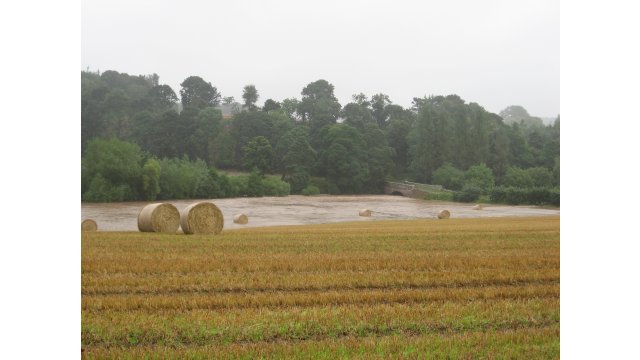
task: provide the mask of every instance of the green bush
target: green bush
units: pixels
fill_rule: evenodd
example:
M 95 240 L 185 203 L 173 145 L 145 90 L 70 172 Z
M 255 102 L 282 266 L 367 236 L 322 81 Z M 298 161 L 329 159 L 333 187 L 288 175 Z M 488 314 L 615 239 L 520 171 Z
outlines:
M 114 185 L 108 180 L 101 176 L 101 174 L 97 174 L 92 180 L 87 191 L 81 195 L 82 201 L 93 202 L 119 202 L 134 199 L 134 193 L 127 184 Z
M 284 180 L 290 184 L 291 192 L 294 193 L 299 193 L 308 185 L 310 178 L 309 173 L 300 167 L 295 167 L 292 173 L 286 175 Z
M 503 185 L 506 187 L 511 187 L 526 188 L 533 187 L 533 179 L 531 178 L 526 170 L 516 167 L 508 168 L 504 178 Z
M 275 177 L 267 177 L 262 180 L 262 187 L 264 196 L 286 196 L 290 194 L 290 184 Z
M 229 197 L 236 197 L 247 196 L 247 190 L 248 176 L 241 175 L 243 176 L 230 176 L 229 181 L 232 195 Z
M 480 187 L 472 185 L 465 185 L 461 191 L 455 192 L 453 196 L 453 200 L 459 202 L 474 202 L 479 198 L 483 191 Z
M 201 186 L 206 185 L 209 175 L 209 169 L 204 161 L 200 160 L 192 162 L 186 157 L 180 158 L 163 159 L 159 161 L 160 165 L 160 192 L 157 198 L 164 199 L 191 199 L 199 197 L 209 197 Z
M 522 169 L 515 167 L 510 167 L 507 171 L 503 184 L 507 188 L 511 187 L 516 188 L 548 188 L 552 186 L 554 182 L 554 176 L 551 171 L 543 167 L 535 167 L 526 169 Z
M 461 190 L 463 186 L 464 182 L 464 177 L 465 173 L 461 170 L 456 168 L 451 164 L 447 163 L 439 168 L 433 173 L 432 178 L 432 183 L 435 184 L 442 185 L 444 188 L 452 190 Z
M 464 188 L 479 188 L 482 194 L 489 194 L 494 186 L 494 176 L 492 170 L 483 163 L 483 164 L 471 166 L 464 174 L 464 185 L 462 190 L 464 193 Z
M 537 187 L 533 188 L 497 187 L 492 191 L 490 199 L 494 203 L 504 203 L 514 205 L 541 205 L 548 204 L 558 206 L 560 206 L 560 192 L 558 188 L 551 188 Z
M 549 170 L 543 167 L 536 167 L 527 169 L 527 172 L 533 183 L 533 187 L 547 188 L 553 186 L 554 180 L 553 173 Z
M 160 191 L 160 186 L 159 182 L 161 170 L 160 165 L 157 160 L 153 159 L 148 159 L 142 169 L 142 193 L 145 199 L 149 201 L 154 201 Z
M 208 173 L 199 183 L 195 193 L 196 198 L 205 198 L 209 199 L 216 198 L 227 198 L 236 196 L 237 192 L 237 189 L 227 175 L 218 173 L 215 168 L 209 168 Z
M 136 200 L 140 198 L 139 190 L 143 190 L 143 175 L 142 166 L 143 158 L 140 148 L 134 143 L 121 141 L 116 138 L 106 139 L 95 138 L 89 142 L 82 162 L 81 187 L 83 191 L 81 196 L 83 201 L 102 202 Z
M 263 177 L 258 171 L 254 169 L 254 171 L 248 176 L 246 184 L 245 193 L 242 193 L 242 195 L 253 197 L 260 197 L 264 196 L 265 190 L 263 186 Z
M 442 191 L 438 191 L 440 192 L 428 192 L 425 197 L 426 200 L 430 200 L 449 201 L 454 201 L 454 192 Z
M 320 193 L 320 189 L 316 186 L 312 185 L 309 185 L 302 190 L 302 195 L 308 196 L 321 194 Z
M 490 201 L 493 203 L 506 203 L 506 188 L 501 186 L 496 186 L 492 191 L 490 195 Z

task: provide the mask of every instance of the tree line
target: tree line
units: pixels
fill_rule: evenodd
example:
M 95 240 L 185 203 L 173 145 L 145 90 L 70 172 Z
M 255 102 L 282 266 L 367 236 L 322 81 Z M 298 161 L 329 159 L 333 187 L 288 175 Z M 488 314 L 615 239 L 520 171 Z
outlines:
M 256 193 L 239 185 L 219 193 L 212 190 L 174 191 L 172 184 L 165 179 L 178 162 L 186 167 L 181 172 L 201 174 L 199 184 L 210 183 L 220 188 L 233 177 L 223 181 L 218 169 L 253 171 L 254 183 L 263 182 L 268 174 L 276 174 L 292 194 L 317 191 L 335 194 L 382 193 L 385 180 L 391 179 L 440 184 L 452 190 L 462 191 L 464 187 L 477 187 L 486 195 L 495 187 L 559 187 L 560 123 L 559 116 L 552 125 L 546 125 L 517 105 L 510 107 L 498 114 L 489 113 L 477 103 L 467 103 L 457 95 L 416 97 L 408 109 L 394 103 L 386 94 L 354 94 L 349 104 L 341 105 L 334 94 L 334 86 L 324 79 L 306 84 L 299 95 L 279 101 L 268 99 L 260 104 L 258 89 L 253 85 L 245 85 L 240 103 L 232 97 L 223 97 L 216 87 L 198 76 L 190 76 L 180 84 L 179 97 L 169 85 L 160 84 L 157 74 L 134 76 L 114 71 L 96 72 L 82 71 L 81 121 L 83 164 L 83 200 L 94 201 L 148 199 L 153 196 L 176 198 L 180 196 L 207 197 L 242 196 Z M 100 157 L 110 156 L 116 158 L 127 152 L 137 154 L 120 171 L 128 167 L 139 169 L 125 175 L 103 168 L 91 168 L 96 164 L 111 164 Z M 464 175 L 475 167 L 488 171 L 492 178 L 491 185 L 483 186 L 464 182 Z M 546 178 L 544 182 L 532 183 L 528 171 Z

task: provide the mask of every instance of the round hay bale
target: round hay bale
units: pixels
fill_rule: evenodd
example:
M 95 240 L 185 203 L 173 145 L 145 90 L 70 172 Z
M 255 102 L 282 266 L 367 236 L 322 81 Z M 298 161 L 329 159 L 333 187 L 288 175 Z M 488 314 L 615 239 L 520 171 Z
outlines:
M 247 215 L 240 213 L 241 214 L 236 214 L 233 219 L 233 222 L 237 224 L 241 224 L 243 225 L 248 223 L 248 219 Z
M 180 215 L 176 207 L 169 203 L 153 203 L 145 206 L 140 212 L 138 216 L 138 227 L 141 232 L 151 232 L 176 233 L 180 225 Z
M 372 213 L 372 211 L 368 209 L 361 209 L 359 212 L 359 216 L 368 217 L 370 217 Z
M 84 231 L 97 231 L 97 224 L 94 220 L 90 219 L 86 219 L 82 221 L 81 226 L 81 230 Z
M 180 224 L 185 234 L 218 234 L 223 229 L 224 223 L 224 218 L 222 213 L 216 205 L 210 202 L 199 202 L 187 206 L 182 212 L 180 216 Z
M 437 219 L 448 219 L 450 216 L 450 212 L 447 210 L 443 210 L 441 211 L 440 211 L 437 217 L 439 218 Z
M 484 208 L 482 204 L 477 204 L 471 209 L 474 210 L 483 210 L 483 208 Z

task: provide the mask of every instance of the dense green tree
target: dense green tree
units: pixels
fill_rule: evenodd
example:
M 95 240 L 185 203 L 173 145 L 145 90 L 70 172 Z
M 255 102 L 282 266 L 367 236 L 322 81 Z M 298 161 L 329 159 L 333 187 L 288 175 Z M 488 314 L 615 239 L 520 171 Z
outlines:
M 271 140 L 273 137 L 273 127 L 274 129 L 273 118 L 268 113 L 255 111 L 243 111 L 233 117 L 230 128 L 230 133 L 235 141 L 236 148 L 234 158 L 236 159 L 234 163 L 239 167 L 243 166 L 241 159 L 242 159 L 244 154 L 243 149 L 246 146 L 250 139 L 261 136 Z
M 131 76 L 125 73 L 120 73 L 116 71 L 109 70 L 104 72 L 100 75 L 101 80 L 109 87 L 112 89 L 119 89 L 123 90 L 128 98 L 135 100 L 145 98 L 151 87 L 158 85 L 159 78 L 156 74 L 150 75 L 145 75 Z
M 295 121 L 288 117 L 283 110 L 273 110 L 268 113 L 267 117 L 268 119 L 268 123 L 271 124 L 271 132 L 268 138 L 274 149 L 278 144 L 283 136 L 292 129 L 296 126 Z
M 451 190 L 461 190 L 464 184 L 464 180 L 465 172 L 455 167 L 451 163 L 447 163 L 437 169 L 433 174 L 433 179 L 432 183 L 435 184 L 441 185 L 445 188 Z
M 352 95 L 352 101 L 358 105 L 368 108 L 372 105 L 371 104 L 369 101 L 367 96 L 363 93 L 360 93 Z
M 262 110 L 266 112 L 274 110 L 278 110 L 281 109 L 281 104 L 271 99 L 267 99 L 265 102 Z
M 483 163 L 481 164 L 472 166 L 465 172 L 464 176 L 465 186 L 472 186 L 481 189 L 483 194 L 489 194 L 493 187 L 495 183 L 493 174 L 490 168 Z
M 466 145 L 473 150 L 467 151 L 471 160 L 465 164 L 465 167 L 472 164 L 487 163 L 490 157 L 491 134 L 499 125 L 500 117 L 494 117 L 483 108 L 476 103 L 470 103 L 468 106 L 470 112 L 471 122 L 471 131 L 473 135 L 469 137 L 469 143 Z
M 82 195 L 87 201 L 113 201 L 134 200 L 138 198 L 138 192 L 141 186 L 142 163 L 142 153 L 137 144 L 121 141 L 115 138 L 110 139 L 94 139 L 89 142 L 83 161 L 83 171 L 82 178 L 91 183 L 90 188 L 91 193 Z
M 415 123 L 416 118 L 416 114 L 409 109 L 405 109 L 399 105 L 390 104 L 385 108 L 389 115 L 389 119 L 386 130 L 385 129 L 389 146 L 394 149 L 393 157 L 394 169 L 393 173 L 396 178 L 406 178 L 409 162 L 409 133 Z
M 247 196 L 246 191 L 238 192 L 238 188 L 233 185 L 233 181 L 225 174 L 221 174 L 213 167 L 209 169 L 208 176 L 204 177 L 201 182 L 200 182 L 196 191 L 196 197 L 209 199 L 218 198 L 224 198 L 240 196 Z
M 197 119 L 200 112 L 204 107 L 201 108 L 193 106 L 188 106 L 181 111 L 179 115 L 178 122 L 176 123 L 174 133 L 172 134 L 175 140 L 174 145 L 177 150 L 175 157 L 185 155 L 192 159 L 196 159 L 196 150 L 194 147 L 193 136 L 197 128 Z
M 160 165 L 158 161 L 154 159 L 148 159 L 144 165 L 142 169 L 142 194 L 145 200 L 152 201 L 156 200 L 157 195 L 160 191 L 160 176 L 161 170 Z
M 229 124 L 225 124 L 215 138 L 209 142 L 208 150 L 209 150 L 208 158 L 211 163 L 217 167 L 222 168 L 232 168 L 235 164 L 235 156 L 236 142 L 235 138 L 231 135 L 230 126 Z
M 489 165 L 495 175 L 497 184 L 501 184 L 509 166 L 510 149 L 509 144 L 508 132 L 505 126 L 499 126 L 491 135 L 488 165 Z
M 180 84 L 181 88 L 180 92 L 183 108 L 191 106 L 201 109 L 210 106 L 217 106 L 220 102 L 221 96 L 215 87 L 198 76 L 191 76 L 187 78 Z
M 554 180 L 552 172 L 546 168 L 542 167 L 535 167 L 527 169 L 528 177 L 532 180 L 533 186 L 538 187 L 553 187 Z
M 367 163 L 366 144 L 362 136 L 355 128 L 345 124 L 335 124 L 337 125 L 328 126 L 323 129 L 320 134 L 321 150 L 319 157 L 318 170 L 320 175 L 325 176 L 329 182 L 330 187 L 330 191 L 341 193 L 361 193 L 365 183 L 369 177 L 369 172 Z
M 104 104 L 105 114 L 104 112 L 106 130 L 104 135 L 107 137 L 116 137 L 122 139 L 126 139 L 131 135 L 130 112 L 131 114 L 130 107 L 131 100 L 124 90 L 117 88 L 110 91 L 105 97 Z
M 543 138 L 542 149 L 540 150 L 537 165 L 552 169 L 555 165 L 555 159 L 560 156 L 560 119 L 558 117 L 553 124 L 546 126 L 542 129 Z
M 89 202 L 118 202 L 135 199 L 134 190 L 127 184 L 116 185 L 104 178 L 101 174 L 98 174 L 93 177 L 86 192 L 82 194 L 82 200 Z
M 174 108 L 178 100 L 178 98 L 176 94 L 170 86 L 166 85 L 157 85 L 150 89 L 148 96 L 152 105 L 153 109 L 162 110 L 168 110 Z
M 387 133 L 387 137 L 389 145 L 394 150 L 392 160 L 394 165 L 394 169 L 393 173 L 397 179 L 406 176 L 406 174 L 409 158 L 409 146 L 408 137 L 411 127 L 411 123 L 404 119 L 391 119 L 386 129 Z
M 554 181 L 554 185 L 558 187 L 560 186 L 560 158 L 558 157 L 556 157 L 554 164 L 554 166 L 552 170 L 553 174 Z
M 503 183 L 504 187 L 509 187 L 528 188 L 533 187 L 533 179 L 529 175 L 527 171 L 523 169 L 515 167 L 510 167 L 507 171 Z
M 89 140 L 97 137 L 108 138 L 114 136 L 124 140 L 133 139 L 134 126 L 133 119 L 137 113 L 146 111 L 153 113 L 163 112 L 169 108 L 160 100 L 164 94 L 164 100 L 171 97 L 171 89 L 165 85 L 158 85 L 158 74 L 134 76 L 113 71 L 107 71 L 101 74 L 88 72 L 81 72 L 81 104 L 82 150 L 84 151 Z
M 243 89 L 243 95 L 242 95 L 244 102 L 244 106 L 250 111 L 255 111 L 257 108 L 256 103 L 259 97 L 258 91 L 254 85 L 246 85 Z
M 512 124 L 507 129 L 509 137 L 510 160 L 509 163 L 520 168 L 526 168 L 534 166 L 535 160 L 530 147 L 525 138 L 521 127 L 517 124 Z
M 384 189 L 384 182 L 391 173 L 393 169 L 393 162 L 392 157 L 394 153 L 393 148 L 389 147 L 384 132 L 379 128 L 377 124 L 371 123 L 365 125 L 362 134 L 366 144 L 368 178 L 366 181 L 364 191 L 368 193 L 382 193 Z
M 159 160 L 161 170 L 160 175 L 160 192 L 158 196 L 161 199 L 188 199 L 196 198 L 199 187 L 206 183 L 209 174 L 209 170 L 206 164 L 203 160 L 191 161 L 186 157 L 178 158 L 163 159 Z
M 287 132 L 275 148 L 275 159 L 277 170 L 281 172 L 283 180 L 287 181 L 291 186 L 291 191 L 297 193 L 307 186 L 312 171 L 316 160 L 316 153 L 309 143 L 308 132 L 303 126 L 296 126 Z
M 516 181 L 507 177 L 509 167 L 519 167 L 537 187 L 559 186 L 560 118 L 547 127 L 521 107 L 511 106 L 498 115 L 489 113 L 478 104 L 466 102 L 457 95 L 414 98 L 411 110 L 392 104 L 387 94 L 377 94 L 369 98 L 363 93 L 353 95 L 353 101 L 342 108 L 335 96 L 333 85 L 324 80 L 313 81 L 303 89 L 301 101 L 291 97 L 279 103 L 269 98 L 261 111 L 257 111 L 257 90 L 252 86 L 246 87 L 244 112 L 232 97 L 225 98 L 225 118 L 217 107 L 221 96 L 211 84 L 196 76 L 185 79 L 180 92 L 182 104 L 177 104 L 177 96 L 169 86 L 160 84 L 158 74 L 132 76 L 114 71 L 95 73 L 81 72 L 81 148 L 84 154 L 93 139 L 117 137 L 120 141 L 135 141 L 145 152 L 144 159 L 163 158 L 185 159 L 191 165 L 197 159 L 206 160 L 205 166 L 169 165 L 162 180 L 174 189 L 161 189 L 157 196 L 185 197 L 234 196 L 247 193 L 248 177 L 232 179 L 203 170 L 207 165 L 233 169 L 256 165 L 244 163 L 244 150 L 252 139 L 263 136 L 272 148 L 272 169 L 278 171 L 296 194 L 311 184 L 334 193 L 379 192 L 386 177 L 424 182 L 442 183 L 441 169 L 469 169 L 487 163 L 497 184 L 515 186 Z M 88 173 L 92 166 L 85 154 L 82 161 L 82 197 L 88 201 L 109 201 L 153 198 L 152 160 L 138 162 L 140 175 L 125 182 L 119 182 L 102 173 Z M 171 183 L 166 174 L 192 170 L 200 174 L 195 189 L 181 190 L 180 181 Z M 467 179 L 465 194 L 487 193 L 488 185 Z M 266 185 L 264 193 L 280 193 L 279 185 Z M 229 105 L 238 106 L 229 115 Z M 460 188 L 459 182 L 448 187 Z
M 109 91 L 109 87 L 103 82 L 98 74 L 86 72 L 81 72 L 81 149 L 84 152 L 89 141 L 94 138 L 103 136 L 105 131 L 106 126 L 104 116 L 104 99 Z
M 133 139 L 145 150 L 159 157 L 172 157 L 180 155 L 178 143 L 179 139 L 175 135 L 178 129 L 179 115 L 175 110 L 169 110 L 159 114 L 155 114 L 148 111 L 139 112 L 133 119 Z
M 387 106 L 392 104 L 391 100 L 390 100 L 388 95 L 380 93 L 372 96 L 371 101 L 371 106 L 374 117 L 377 123 L 380 128 L 384 128 L 386 126 L 389 115 L 386 110 Z
M 298 99 L 294 98 L 286 98 L 288 99 L 284 99 L 281 103 L 281 107 L 287 116 L 293 120 L 297 121 L 300 120 L 300 115 L 299 117 L 298 109 L 300 101 Z
M 445 162 L 450 160 L 450 129 L 448 125 L 448 117 L 445 111 L 439 105 L 437 97 L 420 108 L 416 125 L 409 134 L 410 147 L 410 151 L 412 159 L 410 165 L 414 178 L 420 182 L 430 182 L 433 171 L 444 164 Z
M 543 127 L 544 125 L 541 119 L 536 117 L 531 116 L 525 108 L 521 106 L 517 105 L 512 105 L 502 110 L 498 115 L 504 120 L 505 124 L 512 124 L 517 123 L 522 126 L 531 127 Z
M 302 99 L 298 105 L 297 112 L 301 115 L 302 121 L 309 124 L 310 128 L 310 134 L 312 143 L 316 147 L 319 143 L 319 135 L 322 128 L 329 125 L 336 124 L 340 112 L 341 106 L 334 94 L 334 86 L 325 80 L 318 80 L 307 85 L 302 91 Z
M 289 184 L 277 178 L 278 177 L 267 176 L 262 179 L 262 183 L 263 193 L 264 196 L 286 196 L 290 194 L 291 188 Z
M 201 110 L 195 118 L 193 129 L 188 139 L 190 149 L 188 152 L 193 158 L 197 158 L 205 160 L 211 165 L 215 162 L 209 157 L 210 153 L 209 147 L 211 146 L 211 142 L 217 137 L 221 129 L 222 113 L 218 108 L 208 107 Z
M 264 196 L 264 189 L 263 185 L 264 173 L 256 168 L 255 167 L 249 176 L 247 180 L 247 184 L 245 192 L 248 196 L 255 197 L 259 197 Z
M 357 128 L 360 132 L 364 131 L 365 124 L 375 124 L 375 120 L 372 113 L 371 109 L 363 105 L 356 103 L 349 103 L 345 105 L 341 112 L 341 116 L 344 120 L 343 119 L 343 123 L 351 126 Z
M 271 170 L 273 158 L 273 151 L 271 145 L 266 137 L 262 136 L 258 136 L 251 139 L 243 149 L 244 155 L 243 157 L 244 165 L 247 169 L 257 169 L 260 173 L 264 174 Z
M 523 169 L 513 167 L 508 169 L 503 186 L 508 187 L 527 188 L 538 187 L 552 187 L 555 183 L 553 174 L 550 170 L 543 167 L 538 167 Z
M 394 104 L 390 104 L 385 107 L 385 111 L 389 114 L 389 121 L 396 119 L 403 120 L 411 124 L 415 121 L 416 117 L 416 113 L 409 109 L 406 109 L 399 105 Z

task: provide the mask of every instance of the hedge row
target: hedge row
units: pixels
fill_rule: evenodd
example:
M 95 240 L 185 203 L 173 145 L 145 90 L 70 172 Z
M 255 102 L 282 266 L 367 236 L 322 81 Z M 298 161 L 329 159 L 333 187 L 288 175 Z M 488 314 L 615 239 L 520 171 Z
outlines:
M 560 206 L 560 192 L 559 188 L 545 188 L 539 187 L 531 188 L 501 187 L 496 187 L 491 191 L 490 199 L 492 203 L 504 203 L 513 205 L 517 205 L 521 204 L 526 205 L 543 205 L 547 204 Z

